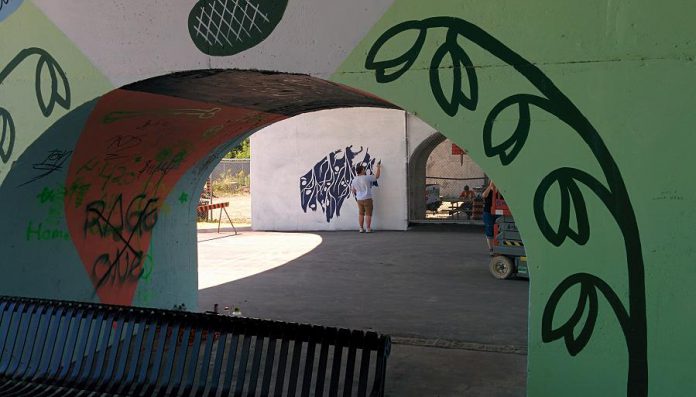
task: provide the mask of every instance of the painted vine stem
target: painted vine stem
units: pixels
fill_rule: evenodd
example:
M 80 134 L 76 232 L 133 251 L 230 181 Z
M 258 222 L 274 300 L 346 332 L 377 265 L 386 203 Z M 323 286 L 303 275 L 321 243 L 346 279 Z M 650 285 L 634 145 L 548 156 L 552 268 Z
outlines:
M 456 40 L 463 36 L 514 68 L 539 90 L 542 95 L 516 94 L 501 100 L 488 114 L 483 126 L 483 143 L 485 154 L 489 157 L 498 156 L 503 167 L 510 165 L 523 148 L 530 130 L 530 107 L 533 106 L 553 115 L 575 130 L 591 151 L 599 164 L 606 180 L 606 186 L 589 174 L 577 168 L 563 167 L 556 169 L 543 178 L 536 190 L 533 205 L 536 222 L 543 236 L 552 244 L 559 246 L 569 239 L 580 245 L 585 245 L 589 239 L 590 231 L 587 209 L 580 184 L 590 189 L 608 209 L 621 230 L 627 259 L 629 308 L 627 309 L 613 289 L 602 278 L 586 273 L 575 273 L 564 279 L 549 296 L 542 315 L 541 334 L 543 342 L 549 343 L 562 338 L 570 355 L 575 356 L 587 345 L 593 333 L 598 313 L 598 291 L 603 295 L 614 312 L 625 337 L 628 353 L 627 396 L 648 396 L 647 332 L 644 266 L 637 222 L 626 187 L 618 167 L 599 134 L 590 122 L 541 70 L 480 28 L 467 21 L 452 17 L 434 17 L 428 19 L 403 22 L 388 29 L 379 37 L 368 52 L 365 68 L 375 71 L 377 83 L 388 83 L 397 80 L 409 70 L 421 53 L 429 29 L 446 29 L 445 40 L 434 53 L 429 68 L 430 85 L 435 100 L 447 115 L 454 117 L 462 107 L 474 112 L 478 103 L 478 80 L 472 61 Z M 519 117 L 515 130 L 510 137 L 499 145 L 493 145 L 492 138 L 495 119 L 505 110 L 516 106 Z M 559 301 L 571 288 L 579 285 L 580 293 L 576 309 L 566 322 L 554 329 L 553 322 Z M 383 46 L 396 36 L 403 33 L 415 38 L 415 42 L 403 54 L 391 59 L 377 61 L 377 56 Z M 544 204 L 551 187 L 557 184 L 560 189 L 560 222 L 556 230 L 550 223 L 544 209 Z M 451 69 L 453 86 L 449 97 L 445 94 L 440 77 L 440 72 Z M 571 224 L 571 204 L 576 218 L 576 229 Z M 574 330 L 584 318 L 584 323 L 578 335 L 574 336 Z M 468 83 L 468 92 L 461 91 L 464 77 Z M 443 64 L 447 56 L 451 59 L 452 67 Z
M 65 72 L 53 57 L 46 51 L 40 48 L 33 47 L 24 49 L 17 54 L 0 72 L 0 85 L 11 74 L 13 70 L 27 58 L 34 55 L 39 57 L 35 72 L 35 92 L 39 107 L 44 117 L 49 117 L 52 113 L 56 104 L 66 109 L 70 109 L 70 87 Z M 14 147 L 16 133 L 13 118 L 7 109 L 0 107 L 0 162 L 7 163 L 11 157 Z M 45 90 L 49 90 L 48 99 L 44 97 Z M 46 71 L 48 75 L 48 82 L 44 79 Z

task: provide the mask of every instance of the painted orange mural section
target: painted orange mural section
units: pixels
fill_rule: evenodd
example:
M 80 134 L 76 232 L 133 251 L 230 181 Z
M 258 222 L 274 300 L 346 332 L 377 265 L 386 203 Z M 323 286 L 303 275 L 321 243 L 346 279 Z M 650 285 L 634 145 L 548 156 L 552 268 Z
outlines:
M 138 282 L 144 271 L 144 265 L 152 233 L 165 200 L 184 173 L 218 146 L 248 131 L 283 119 L 288 116 L 198 102 L 172 97 L 127 90 L 116 90 L 100 99 L 89 119 L 74 152 L 66 182 L 65 212 L 71 236 L 100 301 L 104 303 L 129 305 L 132 301 Z

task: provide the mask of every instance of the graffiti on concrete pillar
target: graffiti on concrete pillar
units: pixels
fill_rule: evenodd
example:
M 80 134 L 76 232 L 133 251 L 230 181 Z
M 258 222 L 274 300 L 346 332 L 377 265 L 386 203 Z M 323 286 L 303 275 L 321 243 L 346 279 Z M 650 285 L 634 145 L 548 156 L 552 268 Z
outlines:
M 191 38 L 200 51 L 208 55 L 219 56 L 226 56 L 233 55 L 255 46 L 269 36 L 281 20 L 287 5 L 287 0 L 201 0 L 194 6 L 189 15 L 188 26 Z
M 637 222 L 625 184 L 615 161 L 595 127 L 541 70 L 480 28 L 464 20 L 452 17 L 434 17 L 428 19 L 407 21 L 394 26 L 385 31 L 372 46 L 367 56 L 365 67 L 374 71 L 378 83 L 387 83 L 397 80 L 413 65 L 423 49 L 427 33 L 436 30 L 445 30 L 447 36 L 432 56 L 429 71 L 429 81 L 434 99 L 448 117 L 453 117 L 463 108 L 475 112 L 478 102 L 478 82 L 472 60 L 459 43 L 468 40 L 514 68 L 534 86 L 541 95 L 521 93 L 504 98 L 493 107 L 486 117 L 482 133 L 484 153 L 489 157 L 498 157 L 502 166 L 509 166 L 523 149 L 530 131 L 532 107 L 562 121 L 578 134 L 590 149 L 603 173 L 599 178 L 577 168 L 562 166 L 550 172 L 538 185 L 533 201 L 536 222 L 542 235 L 553 245 L 559 246 L 570 241 L 581 246 L 588 242 L 591 232 L 587 207 L 581 186 L 592 191 L 608 209 L 621 231 L 625 244 L 628 285 L 628 309 L 607 282 L 597 276 L 583 272 L 574 273 L 562 280 L 549 297 L 542 315 L 541 336 L 545 344 L 563 339 L 570 355 L 574 356 L 581 352 L 591 339 L 599 312 L 598 295 L 602 295 L 613 311 L 623 331 L 628 350 L 627 396 L 648 396 L 647 331 L 644 264 Z M 493 144 L 493 133 L 498 117 L 507 109 L 517 110 L 517 126 L 507 138 L 497 145 Z M 377 60 L 377 56 L 384 45 L 393 38 L 406 32 L 416 39 L 401 55 L 385 60 Z M 580 291 L 576 309 L 560 326 L 554 327 L 558 304 L 563 296 L 577 294 L 577 286 Z M 560 218 L 555 222 L 551 222 L 544 203 L 552 197 L 548 192 L 560 190 Z M 450 90 L 443 89 L 440 73 L 452 73 Z M 442 65 L 445 57 L 451 58 L 451 65 Z M 395 40 L 388 47 L 392 50 Z M 444 92 L 451 92 L 450 98 Z
M 213 107 L 199 102 L 130 90 L 122 89 L 101 97 L 86 123 L 67 166 L 65 212 L 68 229 L 97 295 L 102 303 L 131 304 L 140 280 L 145 277 L 148 251 L 155 226 L 165 208 L 164 203 L 183 174 L 216 147 L 248 130 L 288 117 L 235 107 Z M 223 131 L 213 136 L 205 135 L 213 129 Z
M 370 156 L 369 149 L 365 149 L 365 154 L 362 160 L 354 163 L 355 157 L 363 151 L 363 146 L 357 151 L 353 150 L 351 145 L 344 150 L 339 149 L 331 153 L 315 164 L 313 168 L 300 178 L 300 190 L 301 206 L 305 214 L 309 208 L 314 212 L 320 207 L 329 223 L 334 216 L 340 216 L 340 211 L 344 201 L 350 196 L 350 184 L 356 175 L 355 166 L 363 164 L 368 174 L 373 173 L 372 169 L 376 160 Z
M 64 165 L 72 153 L 72 150 L 60 149 L 54 149 L 49 151 L 46 157 L 41 162 L 32 164 L 32 170 L 37 171 L 37 174 L 30 179 L 18 186 L 23 186 L 43 178 L 55 172 L 62 170 Z

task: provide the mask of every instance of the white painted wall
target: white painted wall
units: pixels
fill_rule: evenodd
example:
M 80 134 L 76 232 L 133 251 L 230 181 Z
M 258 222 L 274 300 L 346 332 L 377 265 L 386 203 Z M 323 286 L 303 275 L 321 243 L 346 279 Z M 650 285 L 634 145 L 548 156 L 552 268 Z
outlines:
M 34 0 L 34 2 L 116 87 L 151 77 L 178 71 L 214 68 L 274 70 L 307 74 L 328 79 L 349 54 L 392 4 L 394 0 L 290 0 L 280 23 L 262 43 L 242 53 L 225 57 L 209 57 L 197 50 L 188 33 L 188 15 L 197 0 L 156 0 L 138 1 L 74 0 L 70 1 Z
M 340 211 L 340 216 L 334 216 L 329 223 L 320 207 L 315 211 L 304 212 L 301 207 L 300 178 L 330 153 L 350 146 L 354 148 L 365 147 L 374 158 L 382 161 L 382 175 L 379 180 L 379 186 L 373 189 L 375 204 L 373 228 L 377 230 L 405 230 L 407 226 L 406 160 L 405 115 L 404 111 L 366 108 L 349 108 L 308 113 L 279 122 L 255 133 L 251 138 L 251 173 L 252 227 L 256 230 L 357 230 L 357 206 L 352 196 L 345 200 Z M 363 158 L 364 151 L 355 158 Z
M 407 113 L 406 125 L 408 141 L 408 158 L 410 159 L 419 145 L 426 139 L 435 134 L 440 134 L 432 127 L 413 114 Z

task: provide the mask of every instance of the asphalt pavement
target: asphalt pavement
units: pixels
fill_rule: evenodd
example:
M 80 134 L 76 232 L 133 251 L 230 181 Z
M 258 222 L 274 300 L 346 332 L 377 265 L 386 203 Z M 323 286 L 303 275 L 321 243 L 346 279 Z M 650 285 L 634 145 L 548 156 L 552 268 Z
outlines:
M 395 397 L 424 396 L 525 396 L 528 289 L 529 283 L 526 279 L 496 280 L 489 274 L 487 266 L 489 259 L 481 228 L 469 227 L 417 227 L 405 232 L 379 231 L 369 234 L 353 232 L 310 232 L 286 233 L 256 232 L 243 228 L 237 236 L 232 233 L 199 233 L 199 310 L 211 310 L 213 305 L 239 307 L 245 316 L 375 331 L 391 335 L 394 343 L 387 367 L 387 395 Z

